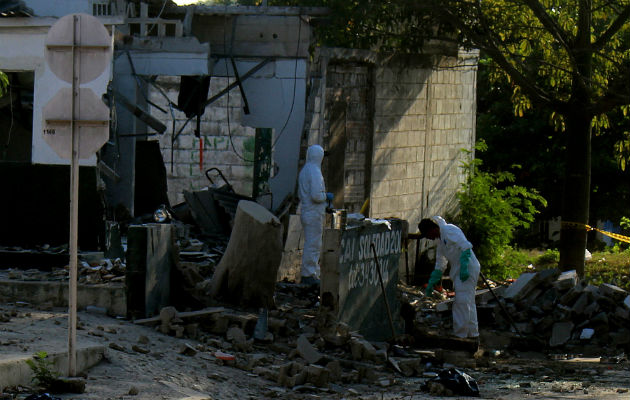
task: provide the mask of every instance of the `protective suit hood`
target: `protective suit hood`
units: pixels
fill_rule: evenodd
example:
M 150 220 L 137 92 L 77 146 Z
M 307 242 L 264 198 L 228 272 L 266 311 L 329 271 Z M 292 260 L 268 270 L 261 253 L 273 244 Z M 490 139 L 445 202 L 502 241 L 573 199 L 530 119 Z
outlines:
M 441 227 L 447 224 L 445 220 L 440 216 L 434 216 L 430 218 L 430 219 L 440 227 Z
M 324 150 L 321 146 L 317 145 L 313 145 L 308 147 L 306 157 L 306 163 L 311 163 L 315 164 L 320 169 L 323 160 L 324 154 Z

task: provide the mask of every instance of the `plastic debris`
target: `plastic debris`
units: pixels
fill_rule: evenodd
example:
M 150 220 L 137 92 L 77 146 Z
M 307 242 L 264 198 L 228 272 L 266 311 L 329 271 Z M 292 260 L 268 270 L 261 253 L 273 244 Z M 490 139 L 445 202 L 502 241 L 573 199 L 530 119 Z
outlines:
M 479 390 L 476 380 L 469 375 L 454 368 L 449 368 L 439 372 L 437 376 L 428 380 L 423 387 L 423 390 L 429 391 L 429 387 L 431 383 L 438 383 L 442 385 L 447 389 L 453 392 L 454 395 L 468 396 L 475 397 L 479 397 Z

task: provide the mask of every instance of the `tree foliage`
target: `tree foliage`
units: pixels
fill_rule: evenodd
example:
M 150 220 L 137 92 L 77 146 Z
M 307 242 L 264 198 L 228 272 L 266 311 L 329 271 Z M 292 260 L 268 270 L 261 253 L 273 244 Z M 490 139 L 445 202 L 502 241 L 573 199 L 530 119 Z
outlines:
M 586 230 L 579 225 L 588 223 L 590 202 L 592 127 L 597 133 L 611 125 L 607 113 L 630 104 L 630 0 L 397 0 L 370 0 L 358 3 L 327 0 L 325 4 L 334 9 L 333 14 L 342 18 L 348 13 L 357 17 L 348 18 L 337 25 L 337 31 L 344 30 L 351 45 L 364 47 L 368 44 L 374 48 L 395 48 L 399 51 L 422 51 L 422 45 L 430 39 L 456 43 L 466 47 L 479 49 L 490 59 L 491 81 L 506 81 L 510 85 L 513 110 L 519 116 L 536 107 L 556 130 L 567 132 L 563 194 L 562 220 L 575 223 L 563 225 L 561 237 L 561 266 L 566 269 L 576 269 L 583 276 Z M 627 142 L 619 141 L 618 148 L 626 148 Z M 352 7 L 358 7 L 357 13 L 352 13 Z M 366 8 L 377 12 L 365 13 Z
M 8 78 L 6 74 L 4 72 L 0 71 L 0 97 L 4 96 L 5 91 L 9 84 Z
M 526 228 L 533 222 L 540 208 L 545 208 L 548 202 L 534 190 L 513 184 L 515 178 L 513 173 L 507 171 L 499 172 L 486 172 L 481 169 L 482 161 L 478 157 L 462 164 L 468 177 L 458 194 L 461 212 L 457 219 L 458 224 L 466 234 L 467 238 L 472 242 L 477 256 L 484 267 L 489 269 L 496 274 L 501 275 L 502 265 L 501 258 L 509 246 L 517 229 Z M 481 141 L 477 143 L 476 150 L 480 152 L 487 150 L 486 142 Z M 514 168 L 519 169 L 515 164 Z

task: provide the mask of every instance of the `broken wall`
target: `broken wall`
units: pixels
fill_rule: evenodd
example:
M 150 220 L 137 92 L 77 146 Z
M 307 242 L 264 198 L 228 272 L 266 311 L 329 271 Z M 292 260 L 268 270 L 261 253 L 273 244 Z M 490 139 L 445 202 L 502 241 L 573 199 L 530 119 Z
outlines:
M 167 171 L 169 199 L 172 205 L 184 201 L 183 191 L 200 190 L 211 184 L 204 174 L 206 170 L 213 167 L 219 168 L 238 194 L 252 196 L 254 169 L 254 147 L 257 128 L 269 128 L 273 129 L 272 150 L 274 173 L 269 183 L 275 207 L 293 191 L 297 175 L 299 140 L 304 117 L 305 82 L 304 78 L 306 65 L 305 60 L 277 60 L 267 63 L 264 67 L 242 82 L 250 113 L 245 115 L 243 98 L 237 86 L 206 107 L 200 123 L 200 137 L 195 136 L 196 118 L 191 119 L 171 146 L 172 136 L 170 132 L 174 121 L 177 132 L 188 119 L 183 112 L 174 109 L 174 118 L 150 106 L 151 115 L 163 122 L 169 129 L 166 134 L 159 137 L 161 148 Z M 209 99 L 235 81 L 230 62 L 226 59 L 220 59 L 215 62 L 213 74 L 210 80 Z M 179 91 L 179 77 L 161 76 L 156 82 L 171 102 L 177 103 Z M 246 60 L 239 59 L 236 63 L 240 76 L 254 67 L 263 59 Z M 159 91 L 152 88 L 149 95 L 150 100 L 164 109 L 168 109 L 167 99 Z M 212 172 L 212 180 L 220 186 L 225 182 Z
M 365 197 L 370 199 L 369 212 L 370 217 L 396 217 L 408 220 L 412 231 L 421 217 L 457 212 L 456 192 L 465 178 L 460 167 L 464 157 L 462 149 L 473 150 L 475 141 L 476 77 L 478 53 L 459 51 L 446 56 L 419 55 L 383 57 L 371 52 L 343 49 L 321 49 L 310 72 L 311 94 L 307 124 L 308 144 L 319 143 L 330 146 L 330 134 L 334 129 L 334 105 L 324 93 L 361 82 L 372 88 L 372 95 L 362 95 L 360 90 L 346 93 L 347 115 L 357 114 L 356 108 L 364 107 L 359 113 L 373 115 L 371 131 L 367 131 L 366 125 L 360 128 L 369 137 L 364 141 L 346 140 L 346 157 L 358 157 L 369 148 L 370 157 L 361 174 L 360 161 L 355 163 L 350 171 L 346 162 L 344 174 L 344 193 L 356 193 L 357 177 L 362 177 L 368 190 Z M 352 127 L 346 121 L 346 137 Z M 349 203 L 336 205 L 336 207 L 347 207 Z M 337 76 L 345 67 L 342 77 Z M 354 198 L 355 212 L 357 202 Z

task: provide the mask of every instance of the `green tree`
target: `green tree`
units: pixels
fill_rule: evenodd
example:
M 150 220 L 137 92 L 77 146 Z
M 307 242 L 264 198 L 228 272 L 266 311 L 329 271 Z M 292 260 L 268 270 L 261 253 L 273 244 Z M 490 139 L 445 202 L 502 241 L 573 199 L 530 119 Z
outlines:
M 496 81 L 505 80 L 511 85 L 513 106 L 516 115 L 523 115 L 533 108 L 542 111 L 557 130 L 566 132 L 566 150 L 556 156 L 565 156 L 562 214 L 563 221 L 576 223 L 562 225 L 560 252 L 560 264 L 563 269 L 576 269 L 580 275 L 584 275 L 584 254 L 587 232 L 582 225 L 588 223 L 590 200 L 592 132 L 608 126 L 607 113 L 624 107 L 627 112 L 630 101 L 630 0 L 382 0 L 322 0 L 321 4 L 333 8 L 332 21 L 323 37 L 324 42 L 339 40 L 343 45 L 418 52 L 428 39 L 457 43 L 472 48 L 477 48 L 490 57 L 494 69 L 490 79 Z
M 4 96 L 5 91 L 9 84 L 8 78 L 6 74 L 4 72 L 0 71 L 0 97 Z
M 509 246 L 517 229 L 526 228 L 533 222 L 539 207 L 546 207 L 546 200 L 534 190 L 514 184 L 515 177 L 513 173 L 507 171 L 497 172 L 486 172 L 481 169 L 482 161 L 478 157 L 465 162 L 462 166 L 467 174 L 467 179 L 458 193 L 461 212 L 456 221 L 473 244 L 475 251 L 482 265 L 495 275 L 503 277 L 505 266 L 502 262 L 502 257 Z M 476 146 L 476 152 L 482 152 L 487 150 L 487 146 L 484 141 L 479 141 Z M 519 169 L 515 164 L 514 169 Z

